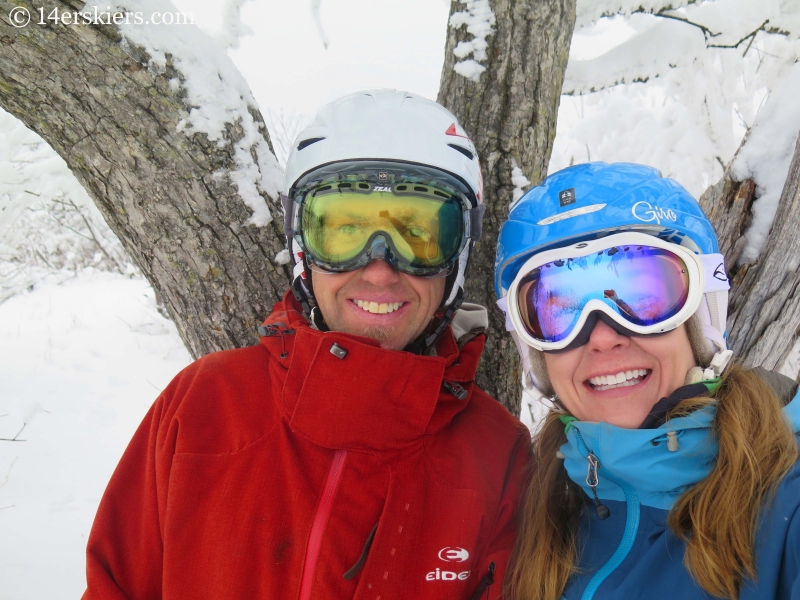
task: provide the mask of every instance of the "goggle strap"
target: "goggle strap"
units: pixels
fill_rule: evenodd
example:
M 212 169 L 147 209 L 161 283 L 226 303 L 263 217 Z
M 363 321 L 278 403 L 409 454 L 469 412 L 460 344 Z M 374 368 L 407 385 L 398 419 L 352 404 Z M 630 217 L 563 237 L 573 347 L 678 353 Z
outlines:
M 444 304 L 447 306 L 451 305 L 455 302 L 457 292 L 462 291 L 464 287 L 465 279 L 465 273 L 469 257 L 470 248 L 471 244 L 467 244 L 459 256 L 458 261 L 459 262 L 455 279 L 449 296 Z
M 445 330 L 452 320 L 456 312 L 460 306 L 463 300 L 463 292 L 461 288 L 459 288 L 454 300 L 448 307 L 433 332 L 424 339 L 424 350 L 426 350 L 432 346 L 438 338 Z
M 512 321 L 509 315 L 508 302 L 508 296 L 506 295 L 496 301 L 496 304 L 500 309 L 503 313 L 505 317 L 505 329 L 509 332 L 513 332 L 512 335 L 516 336 L 516 330 Z
M 719 253 L 705 254 L 697 255 L 703 265 L 704 275 L 704 293 L 723 291 L 730 290 L 730 284 L 725 267 L 725 256 Z
M 482 220 L 486 209 L 486 205 L 481 203 L 469 210 L 470 220 L 470 237 L 474 243 L 482 237 Z
M 283 232 L 287 239 L 291 241 L 294 236 L 294 219 L 293 200 L 288 196 L 282 193 L 280 195 L 281 206 L 284 212 Z

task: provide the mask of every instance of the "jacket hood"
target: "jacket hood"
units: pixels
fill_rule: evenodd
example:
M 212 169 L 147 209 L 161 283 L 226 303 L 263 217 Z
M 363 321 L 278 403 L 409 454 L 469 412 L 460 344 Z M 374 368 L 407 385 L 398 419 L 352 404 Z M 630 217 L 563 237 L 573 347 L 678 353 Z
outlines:
M 602 500 L 625 501 L 625 495 L 618 481 L 633 486 L 643 505 L 668 510 L 685 491 L 708 475 L 715 462 L 718 446 L 711 428 L 717 408 L 712 404 L 684 417 L 673 419 L 655 429 L 627 429 L 604 423 L 573 421 L 569 422 L 567 433 L 568 442 L 559 448 L 566 457 L 564 463 L 570 479 L 581 486 L 588 496 L 592 498 L 592 491 L 586 482 L 588 465 L 587 457 L 590 452 L 599 460 L 597 495 Z M 800 392 L 782 409 L 795 434 L 800 432 Z M 669 450 L 668 435 L 677 438 L 677 450 Z
M 474 337 L 460 349 L 450 328 L 437 341 L 436 356 L 419 356 L 406 351 L 383 350 L 375 340 L 334 331 L 322 332 L 310 327 L 295 299 L 288 293 L 275 307 L 262 328 L 261 344 L 287 372 L 282 401 L 289 425 L 293 430 L 320 445 L 328 448 L 366 450 L 401 448 L 443 428 L 467 405 L 473 392 L 475 374 L 483 345 L 483 336 Z M 341 423 L 341 413 L 351 416 L 340 427 L 330 428 L 329 422 Z

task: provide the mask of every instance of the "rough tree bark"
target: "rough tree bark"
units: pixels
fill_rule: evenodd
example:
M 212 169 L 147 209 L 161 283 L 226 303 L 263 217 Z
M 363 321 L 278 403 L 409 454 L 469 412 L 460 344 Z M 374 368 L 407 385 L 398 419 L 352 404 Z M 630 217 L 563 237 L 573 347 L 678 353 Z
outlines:
M 556 121 L 561 92 L 575 20 L 576 0 L 492 0 L 491 6 L 496 18 L 495 32 L 488 37 L 487 59 L 483 63 L 486 68 L 477 83 L 456 73 L 453 68 L 458 59 L 453 52 L 459 42 L 473 39 L 464 27 L 449 27 L 438 101 L 452 111 L 472 138 L 481 157 L 485 199 L 488 206 L 484 219 L 483 236 L 472 258 L 466 289 L 466 299 L 488 307 L 490 316 L 490 332 L 476 381 L 515 414 L 519 414 L 520 380 L 517 354 L 512 341 L 505 331 L 502 313 L 495 306 L 493 271 L 497 238 L 500 227 L 507 217 L 514 187 L 511 181 L 513 162 L 517 164 L 534 186 L 540 183 L 546 175 L 556 131 Z M 451 14 L 464 9 L 466 1 L 452 0 Z
M 699 201 L 717 230 L 732 282 L 728 322 L 729 342 L 737 358 L 747 365 L 775 369 L 783 363 L 800 334 L 800 251 L 797 243 L 800 238 L 800 138 L 798 138 L 777 211 L 764 248 L 755 263 L 736 264 L 747 241 L 743 237 L 752 219 L 751 209 L 755 194 L 755 184 L 751 181 L 740 182 L 736 181 L 729 166 L 720 182 L 708 189 Z
M 149 58 L 141 48 L 123 48 L 116 26 L 40 25 L 31 22 L 27 27 L 13 28 L 7 16 L 14 6 L 24 6 L 35 16 L 42 5 L 47 15 L 56 6 L 62 11 L 80 10 L 84 3 L 79 0 L 46 3 L 0 0 L 0 104 L 46 140 L 63 158 L 100 209 L 107 222 L 161 298 L 192 355 L 198 357 L 212 351 L 256 343 L 256 327 L 287 288 L 288 269 L 275 263 L 274 255 L 284 247 L 279 204 L 263 195 L 276 219 L 266 227 L 244 226 L 251 214 L 228 176 L 214 176 L 234 170 L 234 144 L 244 135 L 240 123 L 228 124 L 225 143 L 219 146 L 204 134 L 178 132 L 177 125 L 189 112 L 184 89 L 170 85 L 183 77 L 169 62 L 163 74 L 146 68 Z M 265 139 L 269 136 L 259 111 L 253 106 L 250 111 Z

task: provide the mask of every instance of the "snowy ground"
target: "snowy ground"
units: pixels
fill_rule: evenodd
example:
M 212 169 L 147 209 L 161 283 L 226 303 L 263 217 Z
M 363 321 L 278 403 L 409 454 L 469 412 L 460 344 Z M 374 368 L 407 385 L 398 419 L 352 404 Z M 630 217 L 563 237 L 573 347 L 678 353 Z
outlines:
M 0 600 L 54 600 L 79 598 L 85 588 L 84 555 L 87 536 L 102 492 L 131 435 L 158 393 L 190 359 L 173 324 L 157 312 L 152 288 L 143 280 L 105 273 L 87 272 L 61 285 L 49 284 L 0 304 L 0 438 L 13 438 L 24 425 L 17 442 L 0 441 Z

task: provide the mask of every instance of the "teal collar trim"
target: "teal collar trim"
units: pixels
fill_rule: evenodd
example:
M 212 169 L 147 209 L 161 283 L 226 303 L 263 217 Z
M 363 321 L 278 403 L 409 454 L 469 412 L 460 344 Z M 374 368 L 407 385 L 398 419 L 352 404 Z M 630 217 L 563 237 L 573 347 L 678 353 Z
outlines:
M 625 429 L 605 423 L 583 422 L 573 418 L 568 421 L 567 442 L 559 448 L 565 457 L 564 464 L 570 478 L 592 498 L 592 492 L 586 483 L 588 463 L 586 456 L 590 450 L 599 461 L 597 495 L 602 500 L 625 501 L 625 494 L 620 486 L 610 479 L 631 485 L 638 495 L 642 505 L 669 510 L 677 499 L 689 488 L 706 477 L 715 464 L 719 446 L 711 430 L 717 407 L 713 403 L 687 416 L 674 419 L 655 429 Z M 783 410 L 794 431 L 800 431 L 800 391 Z M 578 434 L 583 438 L 585 448 L 579 447 Z

